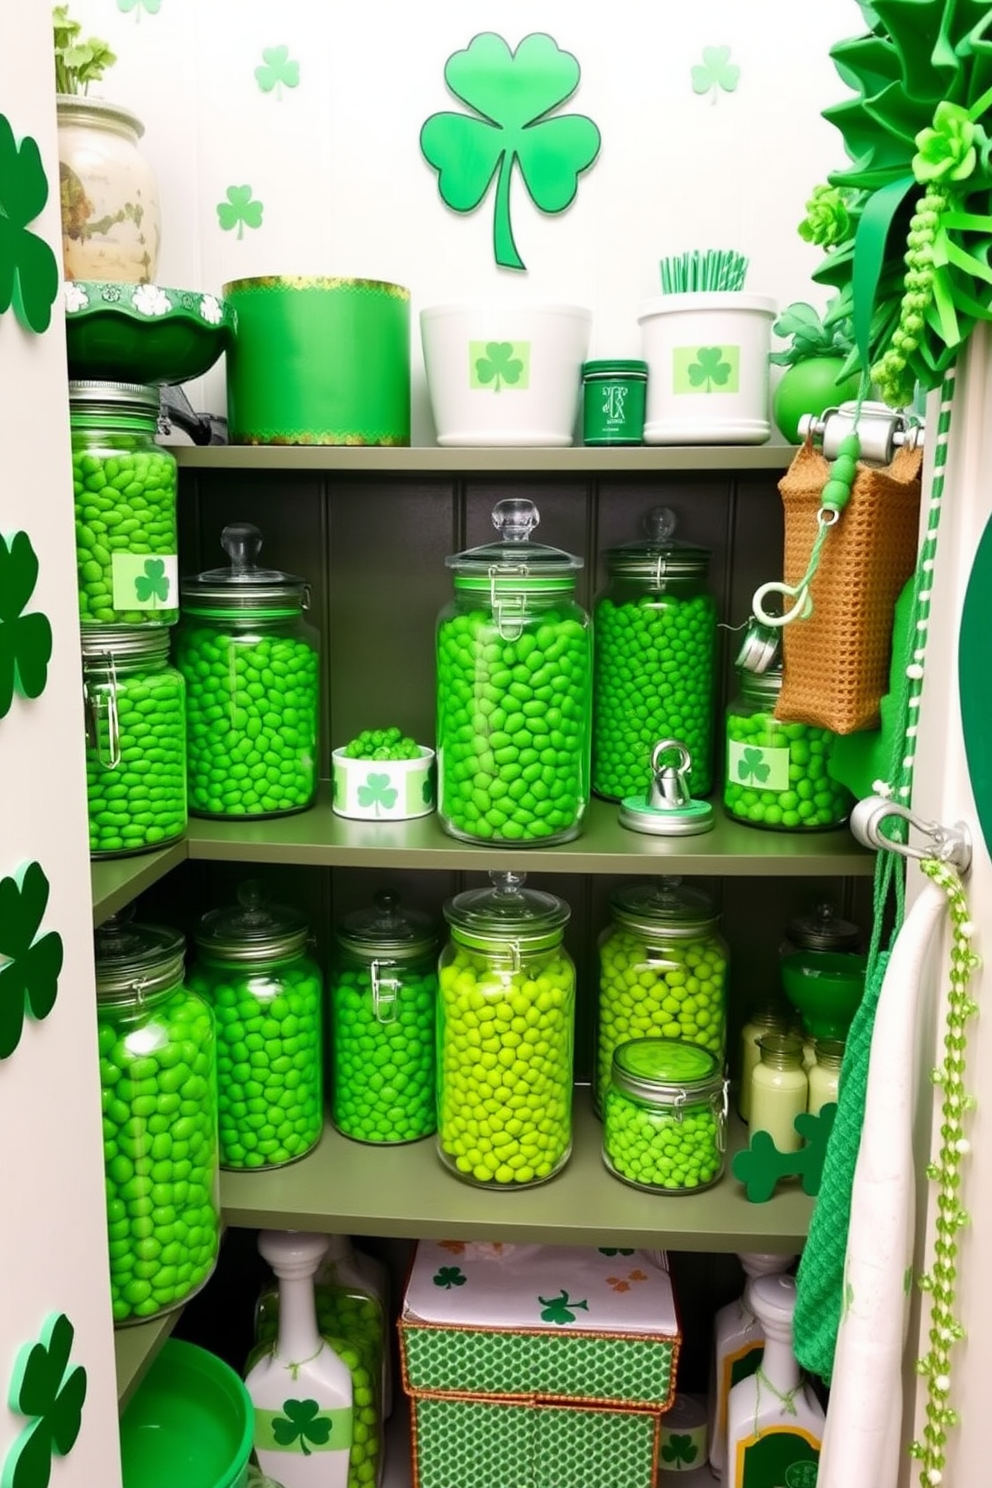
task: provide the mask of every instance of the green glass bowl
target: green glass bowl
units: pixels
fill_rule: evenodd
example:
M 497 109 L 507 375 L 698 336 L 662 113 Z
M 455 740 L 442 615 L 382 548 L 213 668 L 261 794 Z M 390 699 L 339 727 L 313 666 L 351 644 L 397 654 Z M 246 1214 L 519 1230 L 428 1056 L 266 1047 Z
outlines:
M 168 1339 L 124 1412 L 120 1422 L 123 1488 L 236 1488 L 245 1488 L 253 1435 L 253 1407 L 244 1383 L 227 1364 L 202 1348 L 180 1340 Z
M 149 285 L 92 281 L 66 281 L 64 288 L 69 376 L 73 379 L 107 380 L 151 385 L 178 384 L 205 373 L 234 340 L 235 313 L 219 295 Z
M 844 1039 L 864 992 L 867 957 L 861 954 L 804 950 L 785 956 L 781 963 L 782 983 L 788 999 L 801 1015 L 805 1031 L 815 1038 Z

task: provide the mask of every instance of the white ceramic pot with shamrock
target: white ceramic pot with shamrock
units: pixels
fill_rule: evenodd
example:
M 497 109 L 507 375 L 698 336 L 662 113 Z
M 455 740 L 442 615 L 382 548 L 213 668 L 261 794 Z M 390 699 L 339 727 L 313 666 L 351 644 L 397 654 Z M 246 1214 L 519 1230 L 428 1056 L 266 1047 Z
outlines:
M 417 757 L 407 759 L 377 759 L 348 757 L 343 746 L 332 751 L 332 806 L 336 814 L 353 819 L 395 821 L 424 816 L 435 810 L 435 750 L 419 745 Z
M 777 308 L 773 299 L 739 290 L 706 290 L 665 294 L 643 304 L 638 318 L 642 329 L 643 358 L 649 365 L 644 443 L 660 445 L 679 444 L 765 443 L 771 435 L 769 412 L 769 368 L 770 332 Z
M 587 352 L 592 318 L 591 311 L 580 306 L 496 299 L 430 307 L 421 311 L 421 330 L 428 389 L 439 446 L 569 446 L 573 441 L 581 388 L 581 368 Z

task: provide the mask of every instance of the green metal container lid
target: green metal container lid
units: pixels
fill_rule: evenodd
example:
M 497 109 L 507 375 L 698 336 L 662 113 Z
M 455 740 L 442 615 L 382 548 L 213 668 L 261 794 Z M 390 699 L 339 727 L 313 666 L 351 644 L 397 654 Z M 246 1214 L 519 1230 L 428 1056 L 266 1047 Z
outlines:
M 582 364 L 582 378 L 598 378 L 629 377 L 646 379 L 648 374 L 648 363 L 640 360 L 619 360 L 592 360 Z
M 456 586 L 460 588 L 488 588 L 494 584 L 499 587 L 547 589 L 551 588 L 574 589 L 574 573 L 583 567 L 584 559 L 560 549 L 532 542 L 529 535 L 539 525 L 540 515 L 536 504 L 524 498 L 509 498 L 497 502 L 491 520 L 503 539 L 448 556 L 445 564 L 454 571 Z
M 426 915 L 400 908 L 399 894 L 391 890 L 380 890 L 374 897 L 374 906 L 356 911 L 343 917 L 335 931 L 338 943 L 349 952 L 367 959 L 411 960 L 432 954 L 436 949 L 438 941 L 436 930 Z
M 709 550 L 673 539 L 678 518 L 668 507 L 658 506 L 647 511 L 642 523 L 646 537 L 607 549 L 605 557 L 609 573 L 616 575 L 659 578 L 699 576 L 706 574 L 711 555 Z
M 696 937 L 717 927 L 719 920 L 709 896 L 704 891 L 684 888 L 680 877 L 664 875 L 654 880 L 641 881 L 621 887 L 610 896 L 610 903 L 615 920 L 625 927 L 639 932 L 649 937 L 661 934 L 681 938 Z
M 262 882 L 253 879 L 242 882 L 237 891 L 238 905 L 221 907 L 207 912 L 195 923 L 194 936 L 197 946 L 205 953 L 240 962 L 267 962 L 297 955 L 305 949 L 308 936 L 308 924 L 303 914 L 293 907 L 268 902 Z
M 699 1046 L 681 1041 L 651 1038 L 642 1038 L 623 1043 L 615 1049 L 613 1057 L 613 1083 L 616 1088 L 641 1097 L 662 1102 L 704 1100 L 723 1086 L 723 1074 L 716 1056 Z
M 249 523 L 232 523 L 225 526 L 221 535 L 221 545 L 232 561 L 230 567 L 213 569 L 182 578 L 180 586 L 184 607 L 196 613 L 238 611 L 289 613 L 302 610 L 308 595 L 308 584 L 302 577 L 277 570 L 259 567 L 255 562 L 263 542 L 261 530 Z
M 185 938 L 181 932 L 167 926 L 132 922 L 133 906 L 109 917 L 94 933 L 96 990 L 99 1000 L 119 1001 L 151 996 L 181 983 L 184 969 Z
M 570 906 L 553 894 L 523 888 L 527 874 L 492 871 L 489 875 L 493 887 L 466 891 L 446 901 L 442 911 L 461 942 L 484 949 L 500 942 L 513 942 L 526 949 L 540 949 L 558 944 L 571 913 Z

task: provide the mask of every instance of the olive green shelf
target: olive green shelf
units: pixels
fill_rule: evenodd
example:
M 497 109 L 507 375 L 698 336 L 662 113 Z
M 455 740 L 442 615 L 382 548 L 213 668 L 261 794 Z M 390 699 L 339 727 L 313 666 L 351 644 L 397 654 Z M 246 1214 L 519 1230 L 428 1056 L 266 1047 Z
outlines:
M 182 1307 L 143 1323 L 116 1330 L 114 1334 L 118 1401 L 119 1410 L 124 1409 L 162 1346 L 173 1330 L 182 1314 Z
M 349 1141 L 328 1126 L 316 1150 L 297 1163 L 264 1173 L 221 1173 L 221 1202 L 227 1224 L 411 1238 L 467 1239 L 584 1245 L 619 1244 L 705 1251 L 799 1251 L 806 1236 L 813 1203 L 797 1188 L 782 1188 L 767 1204 L 749 1204 L 740 1185 L 729 1174 L 717 1186 L 701 1194 L 672 1197 L 645 1193 L 621 1183 L 607 1172 L 601 1160 L 601 1126 L 592 1111 L 587 1088 L 576 1090 L 573 1152 L 565 1171 L 546 1184 L 517 1192 L 489 1192 L 461 1182 L 440 1164 L 433 1137 L 411 1145 L 378 1148 Z M 731 1124 L 730 1153 L 745 1145 L 745 1128 L 734 1118 Z
M 98 926 L 186 859 L 188 855 L 185 839 L 155 852 L 114 859 L 91 861 L 91 883 L 93 923 Z
M 376 475 L 450 475 L 488 473 L 573 476 L 591 472 L 622 474 L 678 472 L 753 472 L 786 470 L 796 450 L 782 443 L 759 446 L 741 445 L 537 448 L 503 447 L 442 448 L 433 446 L 398 448 L 331 446 L 173 446 L 173 451 L 183 469 L 210 471 L 253 470 L 285 473 L 319 472 Z

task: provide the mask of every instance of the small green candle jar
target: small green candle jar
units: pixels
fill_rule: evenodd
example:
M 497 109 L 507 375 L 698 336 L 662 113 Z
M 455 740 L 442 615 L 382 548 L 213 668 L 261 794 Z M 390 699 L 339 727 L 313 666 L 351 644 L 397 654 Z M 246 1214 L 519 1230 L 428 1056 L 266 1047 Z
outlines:
M 587 446 L 620 445 L 638 445 L 642 443 L 646 398 L 648 368 L 646 362 L 637 360 L 605 360 L 584 362 L 582 370 L 583 390 L 583 443 Z
M 608 1170 L 627 1184 L 648 1191 L 675 1195 L 701 1191 L 717 1183 L 724 1172 L 726 1144 L 727 1088 L 717 1057 L 698 1047 L 679 1042 L 647 1038 L 630 1041 L 615 1049 L 604 1114 L 603 1157 Z

